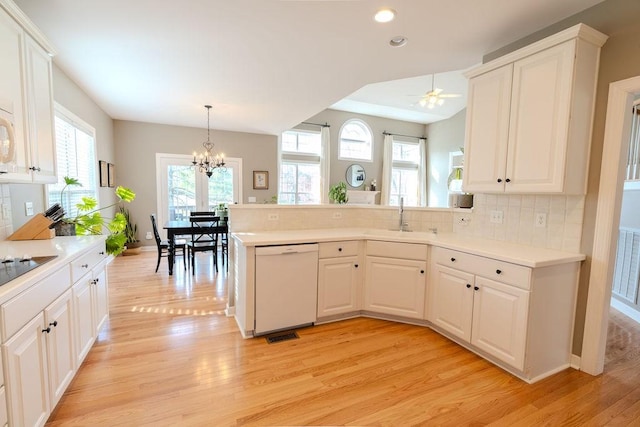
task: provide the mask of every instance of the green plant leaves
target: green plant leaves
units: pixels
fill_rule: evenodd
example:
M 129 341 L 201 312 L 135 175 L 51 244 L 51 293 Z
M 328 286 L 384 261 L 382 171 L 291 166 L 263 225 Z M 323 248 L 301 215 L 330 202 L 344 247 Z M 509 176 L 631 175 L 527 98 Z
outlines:
M 120 186 L 118 186 L 115 191 L 115 193 L 119 198 L 121 200 L 126 202 L 130 202 L 134 200 L 136 196 L 136 195 L 133 191 L 128 188 Z

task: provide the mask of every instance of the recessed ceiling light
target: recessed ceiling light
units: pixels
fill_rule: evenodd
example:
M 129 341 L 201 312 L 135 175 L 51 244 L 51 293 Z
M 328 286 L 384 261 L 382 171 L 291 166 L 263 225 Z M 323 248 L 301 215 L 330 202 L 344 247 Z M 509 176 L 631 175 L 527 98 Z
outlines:
M 405 46 L 408 40 L 406 37 L 402 36 L 397 36 L 392 38 L 389 42 L 390 46 L 395 47 L 400 47 Z
M 388 9 L 382 9 L 377 12 L 374 17 L 374 18 L 377 22 L 384 23 L 392 21 L 395 17 L 396 13 L 395 10 L 386 8 Z

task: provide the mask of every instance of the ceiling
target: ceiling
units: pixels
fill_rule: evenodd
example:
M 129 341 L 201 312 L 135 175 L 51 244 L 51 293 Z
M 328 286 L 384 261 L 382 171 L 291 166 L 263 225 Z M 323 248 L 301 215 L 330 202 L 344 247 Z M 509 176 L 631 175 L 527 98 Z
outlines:
M 395 118 L 423 122 L 434 121 L 412 105 L 418 96 L 431 89 L 429 74 L 436 73 L 436 86 L 448 92 L 463 93 L 465 86 L 449 72 L 468 68 L 480 62 L 483 55 L 598 3 L 603 0 L 233 0 L 126 0 L 97 1 L 77 0 L 14 0 L 47 36 L 56 48 L 55 63 L 87 93 L 110 116 L 115 119 L 198 127 L 206 127 L 206 104 L 212 104 L 211 127 L 215 129 L 272 134 L 279 134 L 329 107 L 378 115 L 393 113 Z M 385 24 L 375 22 L 372 15 L 383 6 L 397 10 L 396 20 Z M 392 48 L 389 39 L 400 35 L 409 39 L 405 47 Z M 456 106 L 453 98 L 439 108 L 443 112 Z

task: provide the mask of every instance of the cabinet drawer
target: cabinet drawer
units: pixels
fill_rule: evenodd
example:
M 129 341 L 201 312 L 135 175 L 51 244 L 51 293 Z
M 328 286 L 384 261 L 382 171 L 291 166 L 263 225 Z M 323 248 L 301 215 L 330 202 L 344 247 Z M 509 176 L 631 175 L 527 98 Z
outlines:
M 86 253 L 71 262 L 72 278 L 73 283 L 77 282 L 80 278 L 94 267 L 100 262 L 106 258 L 106 251 L 103 245 L 93 247 Z
M 33 286 L 1 306 L 0 312 L 2 319 L 2 323 L 3 343 L 8 339 L 46 307 L 61 295 L 71 286 L 70 274 L 68 265 L 54 272 L 48 277 L 38 282 Z
M 376 256 L 390 258 L 410 259 L 414 260 L 425 261 L 427 260 L 427 245 L 421 244 L 376 241 L 367 241 L 367 256 Z
M 339 257 L 354 256 L 358 255 L 358 241 L 343 241 L 341 242 L 328 242 L 319 244 L 319 258 L 332 258 Z
M 434 247 L 432 252 L 435 262 L 439 264 L 494 280 L 528 290 L 530 289 L 531 269 L 527 267 L 522 266 L 490 258 L 487 258 L 445 248 Z

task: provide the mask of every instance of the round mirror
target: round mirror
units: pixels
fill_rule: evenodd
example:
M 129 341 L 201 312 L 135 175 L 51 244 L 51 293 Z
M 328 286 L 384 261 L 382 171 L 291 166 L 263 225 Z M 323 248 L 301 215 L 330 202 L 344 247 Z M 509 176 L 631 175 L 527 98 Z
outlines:
M 365 170 L 362 166 L 357 164 L 354 164 L 349 166 L 346 172 L 346 180 L 348 184 L 352 187 L 357 188 L 363 186 L 366 178 Z

